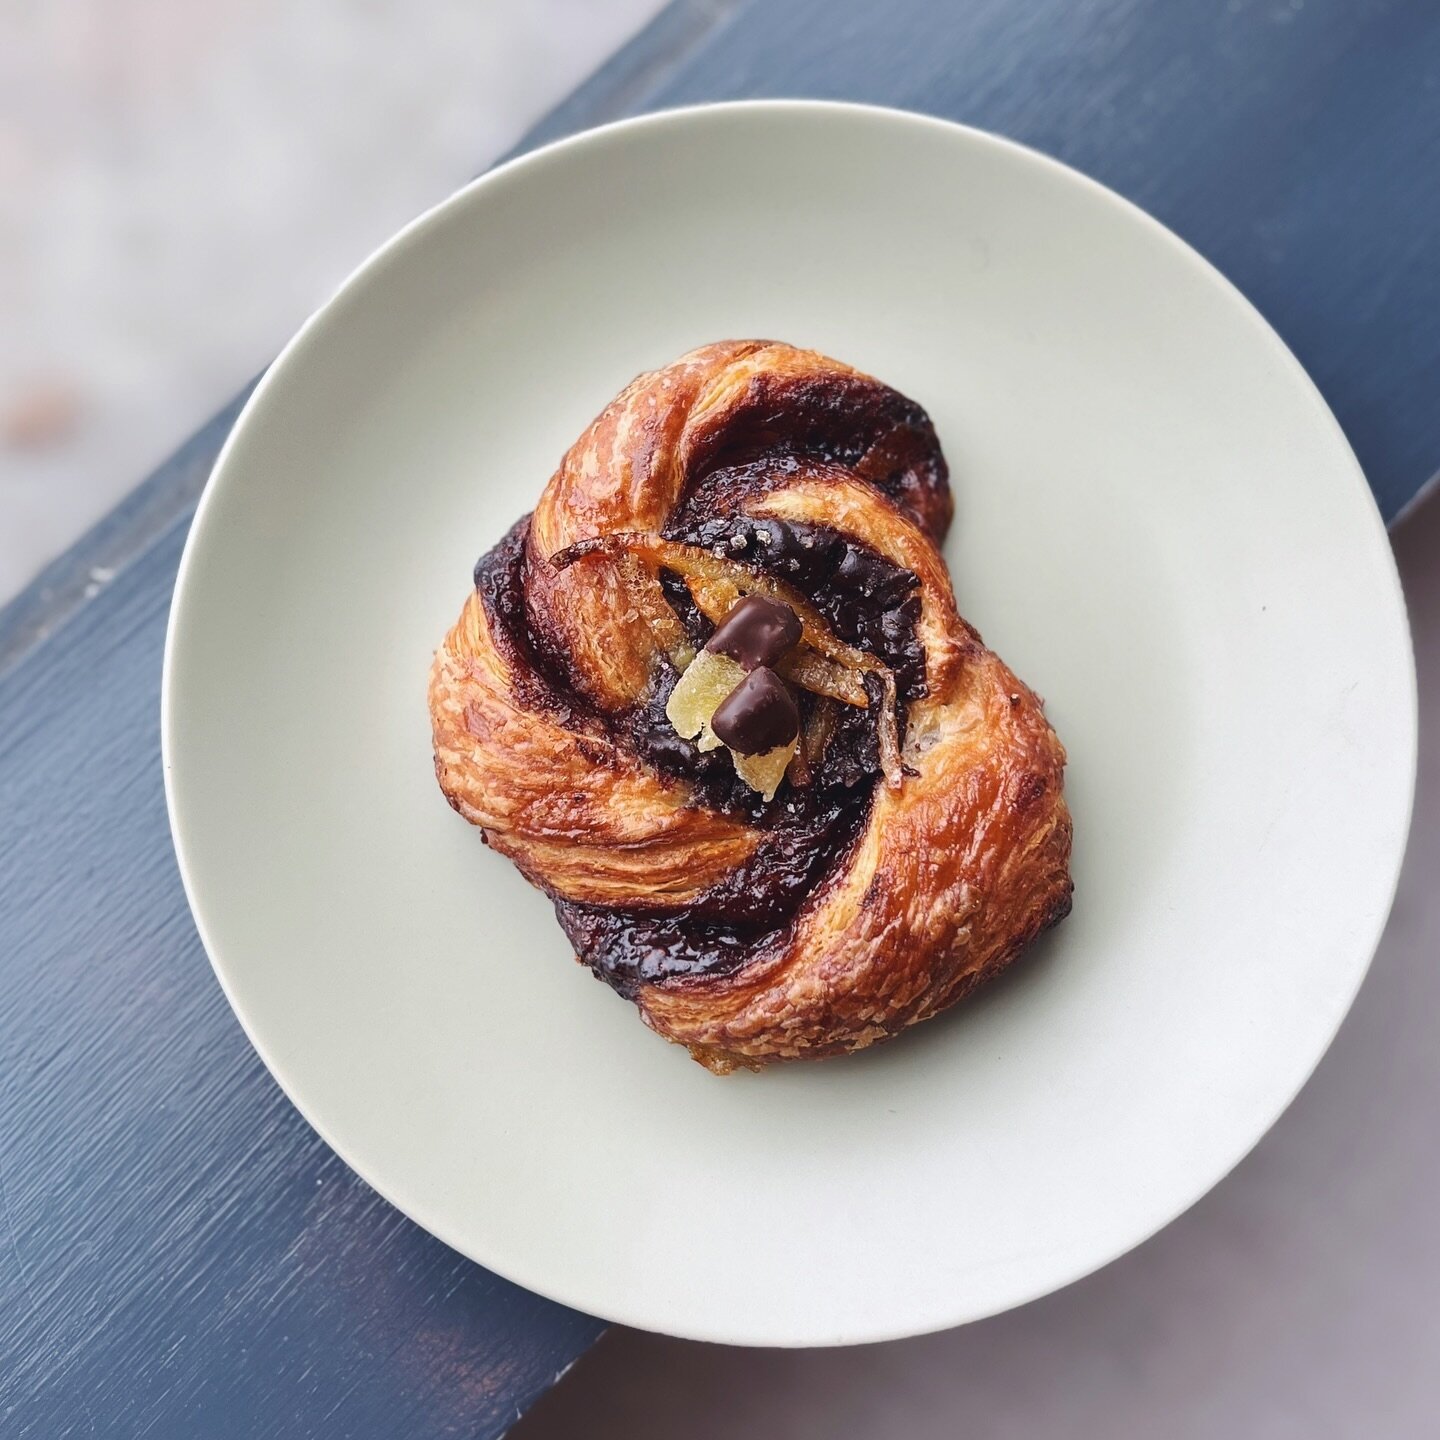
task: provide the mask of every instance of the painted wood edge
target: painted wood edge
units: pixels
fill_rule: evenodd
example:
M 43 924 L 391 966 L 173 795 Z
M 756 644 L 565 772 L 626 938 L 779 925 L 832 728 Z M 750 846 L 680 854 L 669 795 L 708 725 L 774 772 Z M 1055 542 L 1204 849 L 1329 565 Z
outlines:
M 193 511 L 221 447 L 257 381 L 258 375 L 98 522 L 49 564 L 0 610 L 0 679 L 102 593 L 115 575 L 137 561 L 181 519 Z M 499 163 L 552 140 L 618 118 L 638 108 L 724 24 L 753 0 L 673 0 L 494 163 Z
M 109 582 L 167 534 L 180 516 L 192 511 L 207 480 L 216 455 L 256 382 L 252 379 L 241 392 L 190 437 L 175 452 L 67 550 L 46 565 L 32 581 L 0 611 L 0 678 L 83 608 L 103 593 Z
M 1386 522 L 1388 530 L 1393 534 L 1440 493 L 1440 469 L 1428 478 L 1409 499 L 1405 501 L 1395 515 Z

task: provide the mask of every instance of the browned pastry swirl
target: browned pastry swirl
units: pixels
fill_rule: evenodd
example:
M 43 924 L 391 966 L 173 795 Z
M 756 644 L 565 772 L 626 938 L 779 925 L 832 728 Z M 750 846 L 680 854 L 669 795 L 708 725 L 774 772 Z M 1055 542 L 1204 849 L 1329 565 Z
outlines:
M 918 406 L 872 378 L 814 352 L 763 341 L 707 345 L 629 384 L 568 451 L 534 509 L 476 566 L 475 587 L 436 658 L 429 683 L 437 777 L 452 806 L 550 896 L 581 961 L 637 1004 L 647 1024 L 715 1071 L 860 1049 L 938 1013 L 1000 970 L 1070 907 L 1071 820 L 1062 794 L 1064 752 L 1038 701 L 959 615 L 939 547 L 953 512 L 945 463 L 930 420 Z M 804 638 L 784 672 L 799 699 L 803 741 L 780 789 L 768 803 L 738 779 L 725 750 L 704 753 L 670 726 L 664 708 L 680 672 L 732 601 L 749 592 L 787 601 L 805 621 Z

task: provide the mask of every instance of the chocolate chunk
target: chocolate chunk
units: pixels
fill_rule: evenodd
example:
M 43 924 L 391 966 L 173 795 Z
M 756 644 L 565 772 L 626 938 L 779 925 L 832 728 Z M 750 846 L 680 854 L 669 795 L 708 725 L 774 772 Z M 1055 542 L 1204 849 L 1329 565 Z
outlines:
M 789 744 L 799 733 L 799 714 L 796 702 L 785 685 L 773 671 L 763 665 L 749 672 L 714 712 L 710 724 L 715 735 L 734 752 L 743 755 L 759 755 Z
M 742 599 L 732 608 L 704 647 L 709 651 L 727 656 L 748 670 L 772 664 L 800 640 L 802 625 L 793 609 L 784 603 L 753 595 Z

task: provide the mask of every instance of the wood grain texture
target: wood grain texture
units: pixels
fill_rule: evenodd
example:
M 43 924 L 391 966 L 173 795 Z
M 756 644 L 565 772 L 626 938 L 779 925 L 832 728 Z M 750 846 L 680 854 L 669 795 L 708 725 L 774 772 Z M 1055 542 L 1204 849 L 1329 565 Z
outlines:
M 422 1234 L 347 1172 L 281 1097 L 231 1017 L 196 941 L 171 856 L 160 779 L 157 713 L 162 624 L 195 489 L 234 418 L 232 406 L 0 616 L 0 1114 L 0 1432 L 7 1436 L 494 1436 L 599 1332 L 599 1324 L 506 1285 Z M 1426 0 L 1288 0 L 1184 6 L 1157 0 L 967 0 L 964 5 L 918 0 L 680 0 L 526 140 L 530 144 L 636 109 L 743 95 L 822 95 L 910 106 L 985 126 L 1055 153 L 1150 208 L 1223 268 L 1279 328 L 1318 381 L 1355 444 L 1388 519 L 1440 464 L 1440 272 L 1428 255 L 1440 201 L 1440 10 Z
M 505 1283 L 428 1237 L 351 1175 L 289 1105 L 245 1040 L 213 979 L 188 914 L 167 836 L 158 744 L 158 658 L 184 526 L 178 527 L 67 629 L 64 644 L 42 647 L 8 677 L 0 695 L 0 864 L 5 896 L 0 997 L 0 1433 L 8 1437 L 76 1435 L 277 1436 L 499 1434 L 602 1326 Z

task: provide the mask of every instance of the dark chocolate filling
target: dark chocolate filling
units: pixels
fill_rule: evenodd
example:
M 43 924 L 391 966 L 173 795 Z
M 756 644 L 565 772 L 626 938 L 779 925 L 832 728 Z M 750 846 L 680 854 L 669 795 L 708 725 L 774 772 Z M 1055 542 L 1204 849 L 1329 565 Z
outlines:
M 748 863 L 689 905 L 684 913 L 614 909 L 554 900 L 557 917 L 582 962 L 627 998 L 643 983 L 686 977 L 724 976 L 762 957 L 783 939 L 785 927 L 803 901 L 854 839 L 869 809 L 872 790 L 816 785 L 801 790 L 783 789 L 769 808 L 767 832 Z
M 839 468 L 877 487 L 939 540 L 951 513 L 947 469 L 927 413 L 915 402 L 865 376 L 826 374 L 802 378 L 757 374 L 750 379 L 742 396 L 692 439 L 689 461 L 692 476 L 673 519 L 676 528 L 698 523 L 707 516 L 738 509 L 740 502 L 766 492 L 819 465 Z
M 915 630 L 920 614 L 919 577 L 875 552 L 831 529 L 806 523 L 752 518 L 738 514 L 711 519 L 694 526 L 667 531 L 668 537 L 765 571 L 804 592 L 842 640 L 879 658 L 894 671 L 901 700 L 910 701 L 925 694 L 925 653 Z
M 619 714 L 603 714 L 567 689 L 563 660 L 536 643 L 525 612 L 526 516 L 476 565 L 475 578 L 496 643 L 514 674 L 518 698 L 532 708 L 553 714 L 573 731 L 620 743 L 660 773 L 691 785 L 697 803 L 732 813 L 766 832 L 752 859 L 679 913 L 640 908 L 621 910 L 554 900 L 558 919 L 583 963 L 624 995 L 647 982 L 728 975 L 772 951 L 806 895 L 829 872 L 862 828 L 880 766 L 875 717 L 883 697 L 878 677 L 866 676 L 871 708 L 838 705 L 835 729 L 808 786 L 785 785 L 769 804 L 740 780 L 723 750 L 705 754 L 677 735 L 665 715 L 665 703 L 679 676 L 666 662 L 649 697 Z M 678 529 L 670 538 L 718 551 L 787 581 L 806 594 L 843 640 L 876 656 L 896 673 L 902 738 L 906 704 L 924 694 L 924 653 L 915 631 L 920 611 L 917 576 L 826 527 L 735 516 Z M 663 591 L 697 648 L 714 632 L 678 576 L 661 572 Z M 799 697 L 802 726 L 818 702 L 804 691 Z

